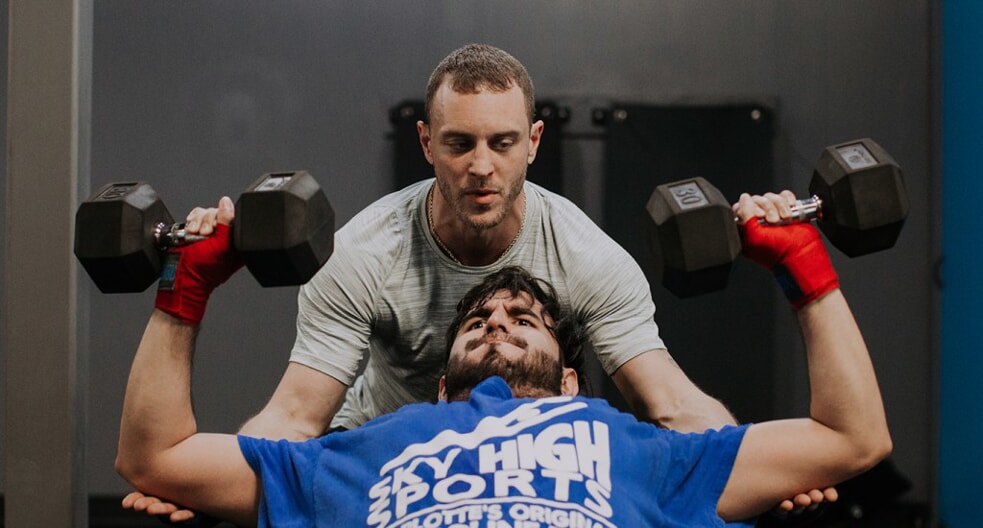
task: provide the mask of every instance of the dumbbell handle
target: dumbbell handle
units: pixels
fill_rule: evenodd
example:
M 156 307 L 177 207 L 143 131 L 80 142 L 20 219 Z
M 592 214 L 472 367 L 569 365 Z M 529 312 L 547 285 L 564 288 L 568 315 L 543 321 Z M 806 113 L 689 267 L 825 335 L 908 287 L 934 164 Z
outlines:
M 796 222 L 822 219 L 822 200 L 818 195 L 813 195 L 808 198 L 800 199 L 796 201 L 791 208 L 793 217 L 791 221 Z
M 789 208 L 792 215 L 791 219 L 771 225 L 784 225 L 801 222 L 805 222 L 822 219 L 822 199 L 816 195 L 813 195 L 808 198 L 799 199 Z M 772 224 L 763 218 L 758 221 L 762 224 Z M 739 220 L 736 216 L 734 220 Z
M 168 225 L 162 221 L 155 226 L 154 233 L 155 244 L 161 250 L 167 250 L 171 248 L 183 246 L 208 238 L 207 236 L 188 234 L 185 223 L 176 223 Z

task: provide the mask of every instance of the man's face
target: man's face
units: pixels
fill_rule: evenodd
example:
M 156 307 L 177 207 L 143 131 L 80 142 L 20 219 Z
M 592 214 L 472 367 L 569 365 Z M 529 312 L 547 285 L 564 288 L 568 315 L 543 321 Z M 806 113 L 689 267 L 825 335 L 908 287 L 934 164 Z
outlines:
M 444 201 L 448 203 L 459 221 L 474 229 L 489 229 L 501 223 L 521 193 L 528 165 L 534 160 L 543 127 L 542 121 L 530 124 L 522 91 L 515 85 L 505 92 L 495 92 L 485 89 L 473 94 L 457 93 L 446 80 L 437 91 L 430 108 L 430 124 L 418 123 L 418 130 L 425 155 L 434 168 L 438 188 Z
M 515 297 L 503 289 L 466 315 L 452 346 L 445 377 L 441 379 L 440 392 L 441 399 L 454 400 L 467 399 L 471 389 L 479 382 L 493 375 L 501 376 L 511 387 L 516 397 L 539 397 L 578 393 L 576 375 L 572 369 L 561 367 L 559 346 L 550 329 L 554 323 L 551 317 L 543 312 L 543 306 L 525 291 Z

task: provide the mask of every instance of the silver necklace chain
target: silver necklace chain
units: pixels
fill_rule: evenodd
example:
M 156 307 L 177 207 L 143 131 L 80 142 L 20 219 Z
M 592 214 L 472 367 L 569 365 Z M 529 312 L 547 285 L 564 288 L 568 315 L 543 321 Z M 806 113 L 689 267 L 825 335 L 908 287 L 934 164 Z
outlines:
M 435 184 L 429 189 L 427 200 L 427 216 L 429 227 L 434 239 L 442 251 L 458 265 L 464 265 L 444 243 L 436 231 L 433 215 L 433 200 Z M 523 195 L 523 210 L 520 228 L 505 250 L 499 256 L 499 258 L 510 251 L 516 243 L 524 228 L 526 217 L 526 209 L 525 198 Z

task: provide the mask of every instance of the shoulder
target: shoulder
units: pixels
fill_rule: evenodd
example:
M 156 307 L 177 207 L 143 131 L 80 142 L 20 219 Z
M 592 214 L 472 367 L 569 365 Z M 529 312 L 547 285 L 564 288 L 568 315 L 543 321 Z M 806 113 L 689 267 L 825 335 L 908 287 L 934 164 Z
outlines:
M 381 197 L 361 210 L 340 228 L 336 234 L 336 242 L 340 241 L 355 243 L 370 241 L 374 242 L 388 234 L 390 239 L 410 233 L 424 197 L 433 180 L 423 180 Z
M 360 316 L 367 319 L 369 307 L 393 270 L 401 268 L 401 261 L 406 259 L 415 234 L 421 229 L 417 220 L 420 205 L 432 180 L 424 180 L 385 196 L 367 206 L 353 217 L 335 233 L 334 250 L 330 258 L 314 277 L 302 287 L 300 299 L 302 306 L 309 302 L 319 303 L 325 299 L 332 299 L 336 307 L 351 307 L 354 300 L 367 311 Z
M 432 180 L 424 180 L 387 195 L 367 206 L 348 221 L 335 235 L 335 250 L 325 267 L 329 269 L 335 266 L 362 268 L 376 264 L 388 270 L 404 251 L 416 233 L 421 229 L 417 218 L 420 214 L 422 201 Z
M 529 194 L 529 196 L 538 203 L 544 216 L 551 218 L 569 218 L 596 226 L 586 213 L 577 205 L 572 201 L 564 196 L 549 190 L 533 182 L 526 181 L 524 190 Z
M 551 191 L 531 182 L 527 182 L 525 187 L 531 207 L 530 212 L 541 217 L 543 233 L 561 247 L 568 246 L 572 249 L 594 249 L 617 250 L 621 247 L 576 204 L 566 197 Z M 597 253 L 591 250 L 591 254 Z

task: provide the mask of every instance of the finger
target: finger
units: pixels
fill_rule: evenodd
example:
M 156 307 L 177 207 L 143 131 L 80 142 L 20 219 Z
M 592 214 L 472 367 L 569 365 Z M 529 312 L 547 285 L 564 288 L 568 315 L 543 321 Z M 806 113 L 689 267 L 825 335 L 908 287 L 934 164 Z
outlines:
M 794 206 L 797 200 L 796 195 L 792 191 L 788 190 L 782 190 L 779 194 L 782 198 L 790 207 Z
M 144 496 L 142 493 L 135 491 L 126 495 L 123 499 L 121 504 L 123 508 L 128 509 L 132 509 L 135 502 Z
M 192 520 L 195 516 L 194 512 L 187 510 L 181 509 L 183 510 L 178 510 L 170 514 L 169 519 L 172 523 L 176 523 L 188 521 Z
M 217 222 L 225 225 L 229 225 L 235 217 L 235 207 L 231 199 L 224 195 L 220 200 L 218 206 L 216 218 Z
M 775 223 L 780 218 L 776 208 L 777 207 L 775 203 L 765 195 L 750 195 L 749 200 L 753 203 L 753 207 L 749 207 L 749 211 L 752 211 L 754 216 L 770 223 Z
M 133 509 L 136 511 L 146 511 L 148 507 L 160 501 L 156 497 L 143 496 L 136 500 L 133 504 Z
M 815 489 L 808 492 L 808 495 L 810 499 L 812 504 L 818 504 L 823 502 L 825 498 L 823 492 L 817 489 Z
M 790 206 L 784 197 L 779 194 L 768 192 L 763 197 L 764 201 L 765 219 L 769 224 L 779 224 L 788 220 L 791 216 L 791 211 Z
M 778 510 L 782 512 L 791 512 L 794 507 L 793 501 L 786 499 L 781 502 L 778 506 Z
M 739 201 L 733 205 L 734 212 L 741 224 L 745 223 L 750 219 L 764 216 L 765 212 L 751 195 L 747 193 L 742 193 L 739 198 Z
M 795 496 L 793 500 L 794 504 L 793 512 L 800 512 L 812 504 L 812 500 L 810 495 L 802 493 Z
M 159 501 L 150 505 L 146 508 L 146 513 L 153 515 L 168 515 L 178 511 L 178 507 L 173 504 Z
M 827 502 L 836 502 L 838 499 L 838 492 L 835 487 L 830 487 L 823 490 L 823 494 Z
M 218 208 L 207 208 L 195 207 L 188 215 L 185 222 L 187 231 L 192 234 L 197 234 L 205 236 L 209 235 L 213 232 L 218 212 Z

